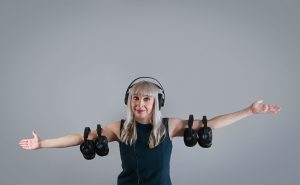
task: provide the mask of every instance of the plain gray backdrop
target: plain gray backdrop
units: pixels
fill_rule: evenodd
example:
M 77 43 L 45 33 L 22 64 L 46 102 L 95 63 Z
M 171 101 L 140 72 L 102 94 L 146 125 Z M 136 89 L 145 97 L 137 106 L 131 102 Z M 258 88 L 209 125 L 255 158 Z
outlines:
M 121 163 L 117 142 L 110 143 L 110 154 L 106 157 L 87 161 L 82 157 L 78 146 L 62 149 L 45 149 L 34 151 L 23 150 L 17 145 L 21 138 L 31 138 L 31 131 L 35 130 L 42 138 L 51 138 L 73 133 L 82 133 L 85 126 L 95 128 L 97 123 L 104 125 L 125 117 L 126 107 L 123 102 L 125 91 L 130 82 L 138 76 L 153 76 L 161 82 L 165 90 L 166 98 L 165 106 L 162 110 L 163 116 L 187 119 L 189 114 L 193 114 L 196 119 L 205 115 L 209 118 L 245 108 L 255 101 L 262 99 L 267 103 L 280 104 L 283 110 L 277 115 L 256 115 L 224 128 L 214 130 L 213 146 L 207 150 L 198 146 L 191 148 L 184 147 L 183 138 L 174 138 L 173 143 L 173 152 L 171 160 L 171 178 L 174 185 L 190 184 L 221 185 L 219 184 L 242 185 L 262 184 L 267 185 L 300 184 L 299 111 L 300 77 L 299 73 L 300 39 L 300 2 L 295 0 L 229 1 L 91 1 L 66 0 L 54 1 L 19 1 L 1 0 L 0 5 L 0 107 L 1 134 L 0 185 L 28 184 L 35 185 L 65 185 L 96 184 L 111 185 L 116 184 L 117 176 L 121 171 Z

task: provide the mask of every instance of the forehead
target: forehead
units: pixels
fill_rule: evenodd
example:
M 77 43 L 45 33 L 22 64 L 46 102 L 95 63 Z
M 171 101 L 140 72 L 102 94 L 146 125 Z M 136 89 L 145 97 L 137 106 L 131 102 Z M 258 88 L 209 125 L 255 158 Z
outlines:
M 153 96 L 149 94 L 139 93 L 133 93 L 132 96 L 145 97 L 153 97 Z
M 154 84 L 150 82 L 146 81 L 142 81 L 135 84 L 134 85 L 130 91 L 131 94 L 135 94 L 141 96 L 156 96 L 156 95 L 158 92 L 158 87 Z

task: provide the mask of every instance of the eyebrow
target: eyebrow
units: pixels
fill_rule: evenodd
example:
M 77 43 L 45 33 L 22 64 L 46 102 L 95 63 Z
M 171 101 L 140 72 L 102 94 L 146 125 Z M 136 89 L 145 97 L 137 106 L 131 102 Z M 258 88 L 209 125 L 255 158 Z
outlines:
M 133 96 L 139 96 L 152 97 L 151 95 L 145 95 L 133 94 Z

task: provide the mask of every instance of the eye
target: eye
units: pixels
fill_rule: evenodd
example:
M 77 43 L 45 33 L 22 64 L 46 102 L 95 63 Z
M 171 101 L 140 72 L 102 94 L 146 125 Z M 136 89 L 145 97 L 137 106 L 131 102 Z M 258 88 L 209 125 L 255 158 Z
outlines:
M 132 96 L 132 99 L 135 100 L 139 100 L 139 97 L 137 96 Z
M 150 101 L 150 98 L 149 97 L 145 97 L 144 100 L 145 101 Z

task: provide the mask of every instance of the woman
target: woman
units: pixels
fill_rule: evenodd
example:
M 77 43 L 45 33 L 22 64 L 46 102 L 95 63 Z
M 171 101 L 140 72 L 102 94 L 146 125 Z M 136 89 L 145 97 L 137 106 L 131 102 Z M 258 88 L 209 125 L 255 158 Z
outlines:
M 127 89 L 125 99 L 125 104 L 127 104 L 127 115 L 126 120 L 116 122 L 108 124 L 102 129 L 102 133 L 106 136 L 109 142 L 118 141 L 119 144 L 123 170 L 118 177 L 118 185 L 148 184 L 167 185 L 171 185 L 171 182 L 169 173 L 170 159 L 172 148 L 172 138 L 184 135 L 184 129 L 187 127 L 188 121 L 175 118 L 166 118 L 162 119 L 160 109 L 164 103 L 164 92 L 162 86 L 156 79 L 149 77 L 141 77 L 134 80 Z M 218 116 L 208 121 L 208 126 L 212 128 L 221 128 L 231 124 L 251 115 L 256 114 L 276 113 L 280 111 L 280 106 L 265 104 L 261 101 L 257 101 L 248 107 L 242 110 L 236 112 Z M 83 136 L 80 134 L 67 135 L 59 138 L 41 140 L 38 135 L 33 131 L 33 139 L 22 139 L 19 144 L 22 148 L 32 150 L 51 147 L 60 148 L 80 145 L 83 141 Z M 193 123 L 193 129 L 198 130 L 202 127 L 202 120 L 195 120 Z M 141 78 L 149 78 L 155 80 L 158 84 L 148 81 L 140 81 L 134 84 L 132 83 Z M 96 131 L 92 131 L 89 137 L 96 139 L 97 135 Z

